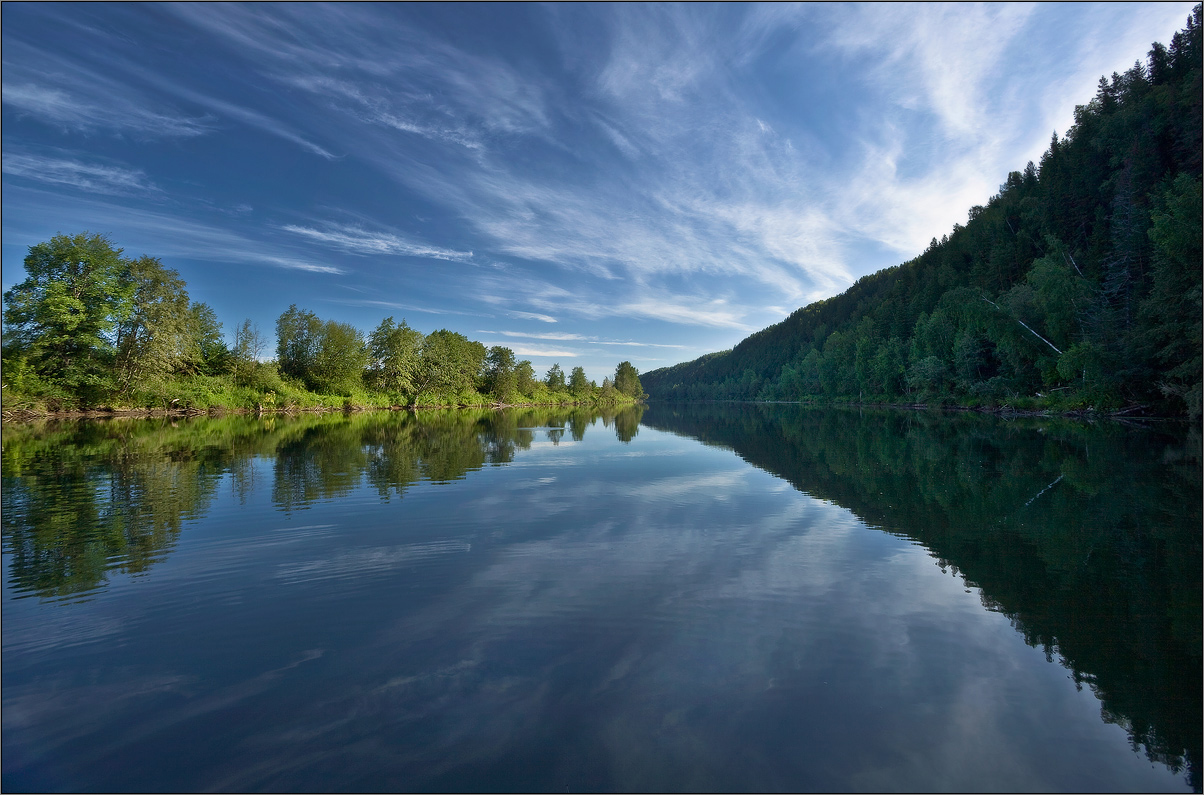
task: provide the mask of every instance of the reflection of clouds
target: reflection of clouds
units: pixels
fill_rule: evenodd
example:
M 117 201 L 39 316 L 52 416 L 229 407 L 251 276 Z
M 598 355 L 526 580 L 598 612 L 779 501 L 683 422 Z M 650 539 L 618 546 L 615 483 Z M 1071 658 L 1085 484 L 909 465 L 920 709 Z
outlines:
M 570 692 L 574 710 L 596 711 L 596 719 L 584 719 L 594 753 L 608 776 L 592 786 L 613 789 L 683 788 L 690 789 L 972 789 L 986 780 L 1010 789 L 1048 789 L 1052 765 L 1046 750 L 1071 719 L 1087 718 L 1080 728 L 1117 750 L 1115 767 L 1090 779 L 1102 787 L 1112 775 L 1133 775 L 1123 731 L 1098 723 L 1094 696 L 1078 692 L 1015 633 L 1004 616 L 985 612 L 959 579 L 942 575 L 923 548 L 867 527 L 842 507 L 799 494 L 719 450 L 736 468 L 696 472 L 621 491 L 630 504 L 599 519 L 593 496 L 561 510 L 559 533 L 501 546 L 466 584 L 421 613 L 409 616 L 379 638 L 383 648 L 428 643 L 450 624 L 463 628 L 465 640 L 444 654 L 440 677 L 455 677 L 452 707 L 466 734 L 424 739 L 428 757 L 485 746 L 499 751 L 541 741 L 540 726 L 564 721 L 562 700 Z M 398 680 L 409 695 L 397 696 L 415 716 L 434 705 L 429 676 L 410 672 Z M 666 495 L 703 495 L 731 488 L 731 501 L 664 499 Z M 515 652 L 531 664 L 503 674 Z M 525 517 L 532 506 L 520 498 L 511 508 Z M 1064 770 L 1084 769 L 1068 758 Z
M 43 737 L 42 742 L 53 748 L 90 733 L 103 723 L 103 719 L 128 707 L 131 701 L 168 692 L 178 692 L 189 684 L 191 678 L 177 675 L 147 676 L 143 675 L 114 682 L 80 687 L 68 679 L 60 678 L 16 686 L 5 686 L 3 702 L 6 745 L 8 732 L 20 729 L 32 729 L 49 724 L 72 726 L 66 730 L 61 729 L 51 737 Z M 65 716 L 87 715 L 83 722 L 64 720 Z
M 1135 777 L 1123 729 L 1098 722 L 1099 702 L 1025 644 L 1002 614 L 985 612 L 959 579 L 941 574 L 924 548 L 868 527 L 843 507 L 799 493 L 726 450 L 642 428 L 637 461 L 607 466 L 618 441 L 597 429 L 595 445 L 518 456 L 530 469 L 490 468 L 451 486 L 424 484 L 391 506 L 355 498 L 315 505 L 314 524 L 288 527 L 266 501 L 258 510 L 264 529 L 258 536 L 193 543 L 140 592 L 124 589 L 123 616 L 136 612 L 147 597 L 182 599 L 181 581 L 200 573 L 185 551 L 226 577 L 217 598 L 258 579 L 263 590 L 309 581 L 318 587 L 285 590 L 304 612 L 269 664 L 247 653 L 249 671 L 215 672 L 202 663 L 168 657 L 109 672 L 110 682 L 43 680 L 4 692 L 6 729 L 12 703 L 20 727 L 44 725 L 64 715 L 73 728 L 45 742 L 50 747 L 119 725 L 106 746 L 127 761 L 163 749 L 157 734 L 234 725 L 221 757 L 181 789 L 296 789 L 341 769 L 346 789 L 397 789 L 400 774 L 413 789 L 475 789 L 496 771 L 523 769 L 527 789 L 857 790 L 976 789 L 986 780 L 999 789 L 1164 789 L 1163 779 Z M 247 623 L 241 610 L 215 615 L 247 631 L 279 618 L 275 612 Z M 387 544 L 401 527 L 422 534 L 422 543 Z M 1116 752 L 1102 763 L 1082 748 L 1102 743 Z M 49 683 L 56 695 L 41 706 L 34 696 Z M 247 612 L 279 608 L 270 594 Z M 360 579 L 368 588 L 330 587 Z
M 632 497 L 645 500 L 666 500 L 679 499 L 691 495 L 708 495 L 712 499 L 724 499 L 735 490 L 745 485 L 747 472 L 738 470 L 701 476 L 689 475 L 668 477 L 628 490 Z

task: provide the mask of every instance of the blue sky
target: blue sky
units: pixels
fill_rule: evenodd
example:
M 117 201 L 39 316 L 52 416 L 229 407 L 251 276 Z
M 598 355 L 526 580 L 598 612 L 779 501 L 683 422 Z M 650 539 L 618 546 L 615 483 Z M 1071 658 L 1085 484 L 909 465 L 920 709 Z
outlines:
M 912 258 L 996 192 L 1008 172 L 1040 157 L 1053 131 L 1064 133 L 1102 75 L 1124 70 L 1184 25 L 1192 4 L 805 5 L 206 4 L 3 4 L 3 287 L 21 282 L 27 248 L 58 233 L 100 232 L 131 255 L 155 255 L 186 279 L 192 298 L 213 305 L 228 334 L 248 316 L 273 340 L 274 320 L 291 303 L 369 331 L 388 315 L 426 332 L 446 327 L 489 345 L 504 344 L 537 368 L 582 366 L 598 382 L 625 358 L 642 372 L 726 348 L 806 303 L 840 293 L 859 277 Z

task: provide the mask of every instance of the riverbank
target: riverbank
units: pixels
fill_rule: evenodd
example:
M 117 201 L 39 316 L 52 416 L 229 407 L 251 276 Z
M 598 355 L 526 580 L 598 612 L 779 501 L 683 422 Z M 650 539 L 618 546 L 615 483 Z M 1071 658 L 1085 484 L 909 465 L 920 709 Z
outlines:
M 508 409 L 512 408 L 621 406 L 634 405 L 643 401 L 624 399 L 607 401 L 586 400 L 547 402 L 499 402 L 449 405 L 362 405 L 347 403 L 341 406 L 326 405 L 302 407 L 266 408 L 234 408 L 224 407 L 155 409 L 143 408 L 104 408 L 58 411 L 22 409 L 0 411 L 0 422 L 15 423 L 51 420 L 184 418 L 206 416 L 218 417 L 230 415 L 277 416 L 294 416 L 302 414 L 353 413 L 380 411 L 408 411 L 413 412 L 455 409 Z

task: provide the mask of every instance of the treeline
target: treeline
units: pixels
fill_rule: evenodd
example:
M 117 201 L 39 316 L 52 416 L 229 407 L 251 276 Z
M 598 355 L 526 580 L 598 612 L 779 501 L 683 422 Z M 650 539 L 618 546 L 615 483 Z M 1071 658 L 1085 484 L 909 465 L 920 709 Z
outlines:
M 575 367 L 567 377 L 557 363 L 539 378 L 528 360 L 517 361 L 513 350 L 499 345 L 490 348 L 444 328 L 427 335 L 387 317 L 368 337 L 351 325 L 321 318 L 293 305 L 276 320 L 276 360 L 263 362 L 268 342 L 250 319 L 238 326 L 232 347 L 227 345 L 215 313 L 208 305 L 191 301 L 180 275 L 152 257 L 126 258 L 102 235 L 60 235 L 30 248 L 24 263 L 28 278 L 4 294 L 3 380 L 4 410 L 56 411 L 97 407 L 275 409 L 351 406 L 462 406 L 523 403 L 628 403 L 645 397 L 637 370 L 626 360 L 600 386 L 588 379 L 582 367 Z
M 1096 97 L 1075 109 L 1075 123 L 1061 140 L 1055 135 L 1040 162 L 1011 173 L 996 195 L 914 260 L 862 278 L 841 295 L 799 309 L 782 322 L 746 338 L 733 349 L 645 374 L 644 383 L 652 397 L 662 399 L 885 401 L 1065 409 L 1142 405 L 1153 411 L 1201 415 L 1201 94 L 1201 6 L 1167 47 L 1155 42 L 1145 63 L 1100 81 Z

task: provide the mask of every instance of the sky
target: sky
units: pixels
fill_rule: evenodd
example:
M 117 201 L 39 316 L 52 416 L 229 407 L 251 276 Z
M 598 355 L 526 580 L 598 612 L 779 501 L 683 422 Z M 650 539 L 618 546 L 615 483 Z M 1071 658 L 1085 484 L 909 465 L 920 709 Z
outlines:
M 490 346 L 505 345 L 537 368 L 582 366 L 598 383 L 625 359 L 642 373 L 725 348 L 811 302 L 839 294 L 861 276 L 907 261 L 957 224 L 1072 124 L 1074 107 L 1093 97 L 1100 75 L 1125 70 L 1185 25 L 1192 3 L 948 4 L 142 4 L 3 3 L 2 10 L 2 288 L 20 283 L 28 248 L 57 234 L 102 233 L 129 256 L 153 255 L 185 278 L 192 299 L 212 305 L 228 336 L 248 317 L 274 342 L 274 320 L 291 304 L 369 332 L 388 316 L 426 333 L 444 327 Z

